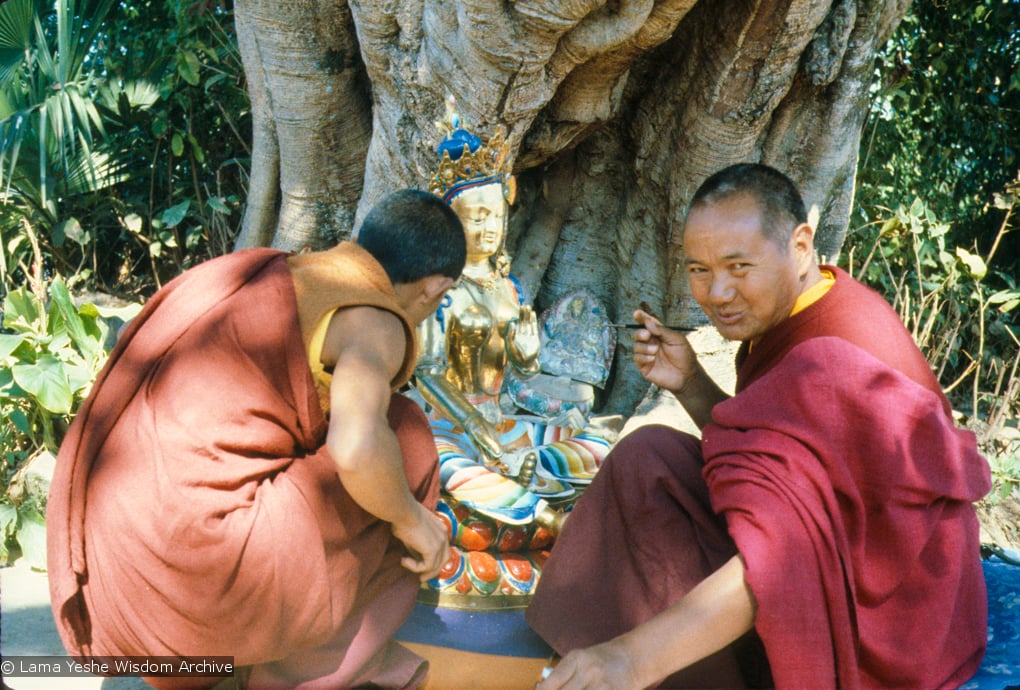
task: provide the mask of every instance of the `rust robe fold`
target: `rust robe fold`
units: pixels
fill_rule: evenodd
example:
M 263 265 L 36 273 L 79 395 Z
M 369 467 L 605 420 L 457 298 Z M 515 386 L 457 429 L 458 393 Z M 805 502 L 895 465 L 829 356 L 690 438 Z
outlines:
M 970 432 L 956 429 L 936 380 L 894 312 L 881 297 L 831 266 L 837 280 L 828 294 L 769 333 L 748 353 L 746 345 L 738 355 L 738 395 L 716 406 L 699 448 L 694 437 L 666 427 L 645 427 L 624 438 L 611 454 L 560 534 L 527 616 L 532 626 L 560 652 L 608 640 L 668 607 L 737 551 L 746 563 L 746 579 L 758 603 L 755 625 L 777 688 L 883 687 L 926 688 L 958 686 L 976 672 L 986 646 L 987 604 L 979 556 L 978 525 L 972 504 L 989 490 L 989 470 Z M 733 687 L 736 662 L 730 649 L 667 680 L 664 687 Z
M 360 246 L 346 244 L 307 259 L 269 250 L 247 250 L 213 260 L 182 274 L 154 296 L 124 334 L 62 445 L 48 505 L 48 552 L 52 605 L 63 643 L 73 655 L 232 655 L 237 666 L 254 666 L 251 683 L 293 686 L 314 678 L 336 687 L 381 677 L 394 684 L 408 683 L 419 665 L 388 642 L 412 608 L 419 580 L 398 564 L 403 550 L 388 526 L 362 510 L 345 491 L 323 446 L 327 425 L 309 366 L 306 344 L 313 320 L 334 308 L 366 303 L 392 310 L 404 321 L 409 355 L 396 386 L 410 374 L 414 357 L 413 330 L 399 309 L 383 269 Z M 438 494 L 435 447 L 425 417 L 409 400 L 394 394 L 388 416 L 401 444 L 409 483 L 419 500 L 433 506 Z M 298 313 L 295 291 L 302 292 L 303 315 Z

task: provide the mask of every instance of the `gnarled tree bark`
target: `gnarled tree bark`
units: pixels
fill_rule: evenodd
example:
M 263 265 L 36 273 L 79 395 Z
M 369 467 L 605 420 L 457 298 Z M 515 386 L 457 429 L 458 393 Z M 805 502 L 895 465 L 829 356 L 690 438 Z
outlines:
M 238 32 L 252 97 L 255 136 L 249 205 L 239 246 L 322 247 L 351 235 L 361 217 L 381 196 L 401 187 L 425 188 L 437 163 L 438 121 L 451 94 L 469 128 L 486 139 L 501 125 L 506 129 L 521 197 L 511 216 L 508 242 L 515 271 L 540 310 L 571 289 L 587 286 L 604 300 L 612 317 L 626 319 L 639 301 L 647 301 L 672 321 L 700 322 L 700 312 L 689 296 L 682 268 L 681 226 L 689 197 L 704 178 L 730 162 L 763 161 L 788 172 L 820 213 L 819 252 L 835 259 L 846 235 L 853 195 L 858 146 L 872 75 L 872 56 L 888 38 L 910 5 L 906 0 L 700 0 L 402 0 L 296 0 L 283 4 L 254 0 L 236 0 Z M 631 363 L 625 338 L 602 410 L 629 415 L 648 388 Z

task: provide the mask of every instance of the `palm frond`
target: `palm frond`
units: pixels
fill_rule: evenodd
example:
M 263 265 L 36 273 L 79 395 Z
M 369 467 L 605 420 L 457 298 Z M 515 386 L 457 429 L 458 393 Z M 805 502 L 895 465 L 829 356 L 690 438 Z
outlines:
M 34 0 L 8 0 L 0 5 L 0 87 L 7 88 L 19 74 L 32 48 L 31 40 L 35 10 Z

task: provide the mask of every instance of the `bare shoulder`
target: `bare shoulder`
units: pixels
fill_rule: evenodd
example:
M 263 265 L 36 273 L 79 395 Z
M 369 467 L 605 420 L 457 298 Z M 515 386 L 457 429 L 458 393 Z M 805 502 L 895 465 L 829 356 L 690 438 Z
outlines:
M 387 368 L 396 371 L 403 362 L 406 344 L 406 338 L 403 325 L 396 315 L 386 310 L 368 306 L 356 306 L 337 310 L 331 320 L 323 345 L 321 358 L 324 366 L 328 368 L 336 365 L 342 355 L 376 360 Z

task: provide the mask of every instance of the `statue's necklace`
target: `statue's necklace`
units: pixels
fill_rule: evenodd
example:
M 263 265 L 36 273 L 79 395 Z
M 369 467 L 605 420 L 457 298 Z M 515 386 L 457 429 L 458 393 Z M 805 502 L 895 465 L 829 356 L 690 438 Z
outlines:
M 484 291 L 488 291 L 494 288 L 497 283 L 498 277 L 494 277 L 490 274 L 484 277 L 474 277 L 465 272 L 461 274 L 461 279 L 468 283 L 476 286 Z

